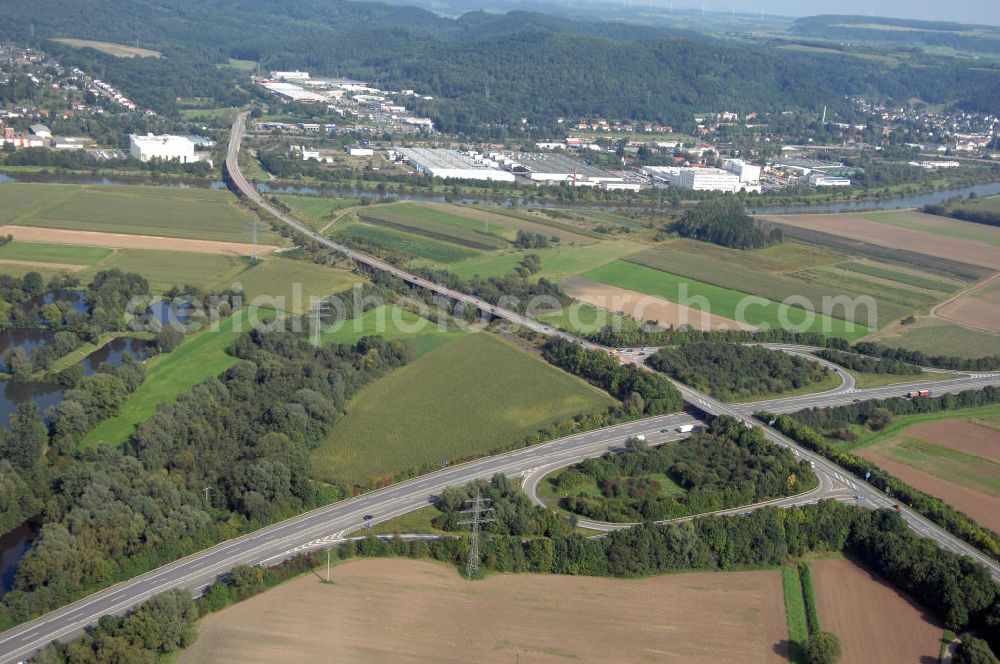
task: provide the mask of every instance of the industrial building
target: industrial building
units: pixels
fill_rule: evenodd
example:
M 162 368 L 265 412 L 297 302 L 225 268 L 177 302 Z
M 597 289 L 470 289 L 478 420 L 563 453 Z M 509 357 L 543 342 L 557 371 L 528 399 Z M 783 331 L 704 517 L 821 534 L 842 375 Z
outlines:
M 148 135 L 130 135 L 130 153 L 133 158 L 146 162 L 153 160 L 172 161 L 176 160 L 182 163 L 193 163 L 199 160 L 195 154 L 195 143 L 183 136 L 146 134 Z
M 760 166 L 748 164 L 742 160 L 738 159 L 724 159 L 721 163 L 722 169 L 734 174 L 738 177 L 740 182 L 749 185 L 760 185 L 761 168 Z
M 354 156 L 369 157 L 374 155 L 374 151 L 371 147 L 355 146 L 351 146 L 347 148 L 347 151 L 350 156 Z
M 729 193 L 735 193 L 740 191 L 757 192 L 762 191 L 758 180 L 757 185 L 741 181 L 739 176 L 726 170 L 715 168 L 693 167 L 645 167 L 645 171 L 656 181 L 665 183 L 670 186 L 699 191 L 719 191 Z
M 848 178 L 830 175 L 820 172 L 813 172 L 808 175 L 807 182 L 812 186 L 818 187 L 831 186 L 850 186 L 852 181 Z
M 477 153 L 465 153 L 451 149 L 409 148 L 400 148 L 397 153 L 417 170 L 432 177 L 479 180 L 488 180 L 514 182 L 515 176 L 511 173 L 497 168 L 497 162 Z
M 30 126 L 30 133 L 42 139 L 48 139 L 52 138 L 52 133 L 50 129 L 46 126 L 42 124 L 35 124 Z
M 580 186 L 593 186 L 605 183 L 617 183 L 624 182 L 624 178 L 607 172 L 563 154 L 555 153 L 516 153 L 509 156 L 509 167 L 513 173 L 527 177 L 535 182 L 554 183 L 568 182 Z

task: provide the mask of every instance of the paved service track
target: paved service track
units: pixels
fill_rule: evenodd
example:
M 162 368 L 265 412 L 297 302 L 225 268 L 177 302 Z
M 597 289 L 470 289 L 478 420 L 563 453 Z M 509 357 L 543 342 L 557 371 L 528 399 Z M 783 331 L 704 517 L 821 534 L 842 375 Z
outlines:
M 692 415 L 680 413 L 636 421 L 561 438 L 554 441 L 458 465 L 309 512 L 215 546 L 113 586 L 0 634 L 0 664 L 19 662 L 52 641 L 73 638 L 106 614 L 120 614 L 167 589 L 181 587 L 197 594 L 236 565 L 275 563 L 299 551 L 320 548 L 362 527 L 364 515 L 374 515 L 376 524 L 425 506 L 446 487 L 499 473 L 536 479 L 541 469 L 566 465 L 623 445 L 628 438 L 642 434 L 650 440 L 662 440 L 680 425 L 698 423 Z M 990 374 L 848 392 L 837 389 L 832 392 L 749 404 L 724 404 L 678 383 L 678 387 L 687 403 L 710 415 L 730 415 L 751 424 L 750 413 L 763 408 L 778 413 L 810 407 L 850 403 L 854 399 L 886 398 L 898 396 L 915 387 L 946 393 L 1000 384 L 1000 375 Z M 579 341 L 572 336 L 512 312 L 433 283 L 374 258 L 335 243 L 315 233 L 267 203 L 245 179 L 238 167 L 238 152 L 246 115 L 241 113 L 233 128 L 226 165 L 234 185 L 250 200 L 305 235 L 375 269 L 387 271 L 407 281 L 541 333 Z M 781 501 L 777 504 L 797 504 L 827 497 L 842 499 L 849 493 L 859 496 L 858 502 L 872 507 L 892 507 L 893 501 L 876 489 L 768 427 L 762 427 L 770 439 L 812 462 L 821 483 L 815 491 Z M 1000 579 L 1000 565 L 904 506 L 900 514 L 919 535 L 935 539 L 942 547 L 970 556 L 988 567 L 995 578 Z

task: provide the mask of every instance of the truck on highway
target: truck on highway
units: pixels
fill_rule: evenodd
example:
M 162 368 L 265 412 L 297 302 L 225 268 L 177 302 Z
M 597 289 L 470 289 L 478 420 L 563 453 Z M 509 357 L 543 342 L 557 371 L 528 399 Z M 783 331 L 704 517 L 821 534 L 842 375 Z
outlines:
M 926 389 L 922 390 L 914 390 L 907 392 L 906 397 L 911 399 L 915 398 L 926 397 L 930 397 L 933 393 L 929 390 Z
M 695 430 L 695 425 L 691 424 L 683 424 L 677 427 L 677 432 L 682 433 L 689 433 Z

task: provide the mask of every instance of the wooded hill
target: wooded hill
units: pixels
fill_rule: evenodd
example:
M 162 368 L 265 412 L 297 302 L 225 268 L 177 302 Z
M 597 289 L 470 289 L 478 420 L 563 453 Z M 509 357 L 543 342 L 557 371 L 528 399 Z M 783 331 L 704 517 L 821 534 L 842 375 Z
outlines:
M 420 102 L 414 110 L 432 116 L 443 131 L 502 136 L 541 129 L 562 132 L 557 117 L 600 116 L 664 121 L 680 128 L 691 128 L 694 112 L 710 109 L 773 111 L 801 108 L 818 110 L 822 104 L 850 115 L 845 95 L 861 94 L 898 99 L 920 98 L 930 103 L 955 103 L 969 110 L 989 111 L 1000 105 L 1000 69 L 980 62 L 975 70 L 945 60 L 887 68 L 876 62 L 821 53 L 788 52 L 749 45 L 738 47 L 655 28 L 581 22 L 532 13 L 494 15 L 478 12 L 451 20 L 417 8 L 335 0 L 211 0 L 194 4 L 181 0 L 9 0 L 0 40 L 29 40 L 57 54 L 66 64 L 81 64 L 88 72 L 123 87 L 139 103 L 167 113 L 175 111 L 177 97 L 212 97 L 232 103 L 251 97 L 245 75 L 225 67 L 230 57 L 259 62 L 262 70 L 304 68 L 316 73 L 363 78 L 390 89 L 414 88 L 435 96 L 437 100 Z M 48 40 L 53 37 L 74 37 L 140 45 L 164 52 L 165 58 L 118 59 L 92 50 L 75 50 Z

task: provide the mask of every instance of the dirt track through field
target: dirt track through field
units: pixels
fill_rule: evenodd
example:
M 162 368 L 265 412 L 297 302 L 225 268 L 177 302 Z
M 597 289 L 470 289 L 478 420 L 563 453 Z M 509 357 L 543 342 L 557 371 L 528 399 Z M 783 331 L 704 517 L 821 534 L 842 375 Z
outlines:
M 38 242 L 69 245 L 105 247 L 119 249 L 144 249 L 178 251 L 195 253 L 247 256 L 253 255 L 253 245 L 249 243 L 237 243 L 143 235 L 70 230 L 12 225 L 0 226 L 0 235 L 13 235 L 15 240 L 27 242 Z M 257 245 L 257 255 L 264 255 L 278 248 L 272 245 Z
M 614 312 L 622 312 L 639 321 L 654 320 L 663 327 L 678 327 L 683 324 L 688 324 L 698 330 L 713 330 L 721 328 L 752 330 L 756 327 L 719 316 L 707 313 L 660 298 L 642 293 L 605 284 L 582 277 L 570 277 L 560 284 L 567 295 L 585 303 Z
M 22 266 L 27 267 L 34 267 L 46 269 L 74 271 L 79 271 L 88 267 L 87 265 L 66 263 L 50 262 L 9 259 L 8 259 L 0 259 L 0 265 Z
M 637 580 L 521 574 L 493 576 L 475 583 L 463 580 L 454 569 L 440 564 L 399 559 L 355 560 L 334 568 L 330 586 L 311 574 L 201 620 L 197 640 L 180 659 L 182 664 L 239 662 L 244 663 L 410 662 L 511 664 L 518 658 L 528 664 L 567 662 L 685 662 L 693 664 L 787 662 L 783 655 L 787 634 L 780 576 L 774 571 L 669 575 Z
M 762 216 L 758 219 L 858 240 L 886 247 L 895 248 L 1000 270 L 1000 253 L 994 245 L 953 238 L 885 224 L 846 214 L 802 214 L 794 215 Z
M 919 664 L 938 661 L 939 643 L 944 631 L 924 610 L 867 570 L 848 560 L 817 560 L 810 563 L 813 574 L 820 628 L 836 635 L 841 641 L 843 652 L 840 664 L 870 664 L 874 663 Z

